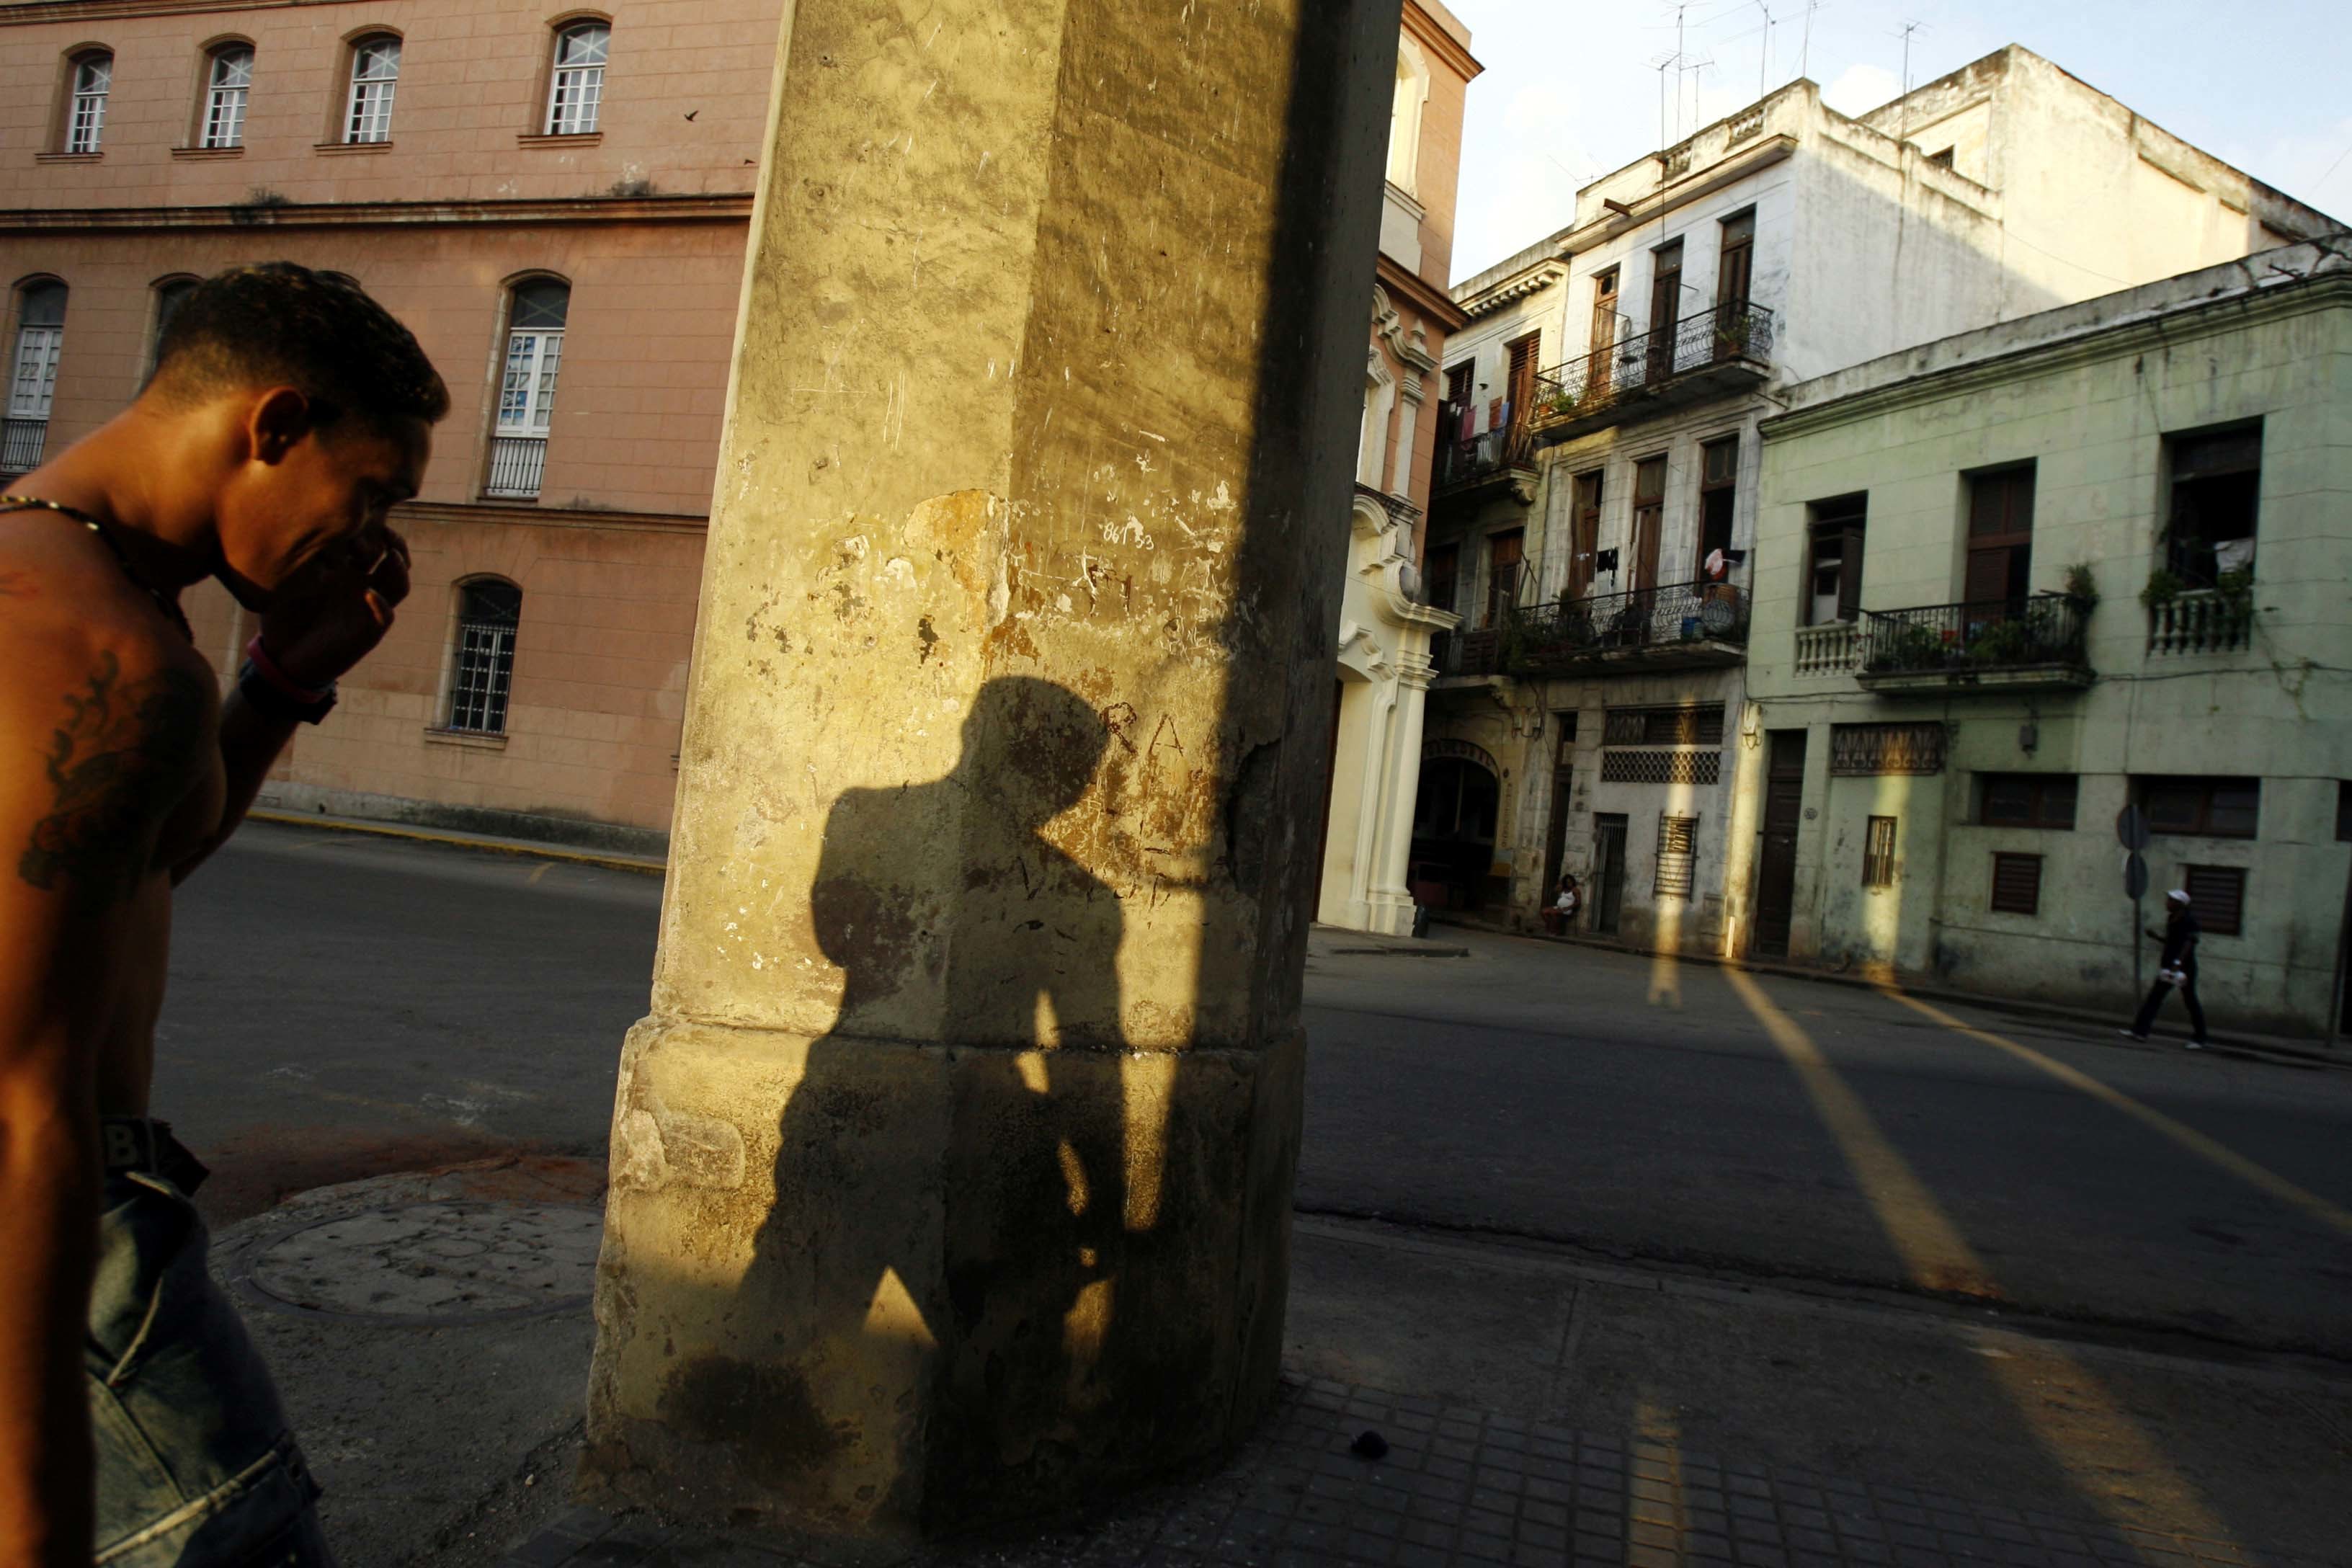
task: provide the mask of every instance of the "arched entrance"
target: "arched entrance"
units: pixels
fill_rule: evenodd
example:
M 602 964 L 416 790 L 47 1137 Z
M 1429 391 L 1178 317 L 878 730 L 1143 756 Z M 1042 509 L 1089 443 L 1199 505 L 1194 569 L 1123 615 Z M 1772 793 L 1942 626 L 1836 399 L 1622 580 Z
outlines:
M 1498 768 L 1491 755 L 1473 743 L 1438 739 L 1424 745 L 1419 782 L 1412 849 L 1411 886 L 1416 902 L 1442 909 L 1474 910 L 1482 906 L 1494 861 L 1500 795 Z

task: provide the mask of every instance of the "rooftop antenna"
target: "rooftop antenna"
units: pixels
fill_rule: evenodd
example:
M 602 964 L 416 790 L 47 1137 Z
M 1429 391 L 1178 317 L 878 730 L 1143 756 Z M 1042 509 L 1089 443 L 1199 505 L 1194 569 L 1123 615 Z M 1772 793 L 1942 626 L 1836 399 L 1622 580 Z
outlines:
M 1904 23 L 1899 30 L 1902 43 L 1902 89 L 1901 110 L 1899 117 L 1898 146 L 1907 142 L 1907 124 L 1910 107 L 1907 100 L 1911 87 L 1908 63 L 1912 36 L 1915 32 L 1925 29 L 1926 24 L 1911 19 Z
M 1810 39 L 1813 15 L 1822 7 L 1822 0 L 1807 0 L 1803 24 L 1802 41 L 1801 47 L 1801 65 L 1799 76 L 1802 78 L 1810 76 Z
M 1763 0 L 1753 0 L 1765 18 L 1762 40 L 1759 49 L 1759 100 L 1768 91 L 1771 29 L 1774 25 L 1769 5 Z

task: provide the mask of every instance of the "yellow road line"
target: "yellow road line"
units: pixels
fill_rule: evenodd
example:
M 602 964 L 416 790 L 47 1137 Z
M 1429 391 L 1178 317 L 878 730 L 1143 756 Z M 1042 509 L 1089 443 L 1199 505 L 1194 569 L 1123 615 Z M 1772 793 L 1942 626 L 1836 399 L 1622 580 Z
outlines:
M 384 824 L 321 819 L 299 814 L 255 808 L 246 813 L 248 820 L 460 847 L 494 854 L 548 858 L 612 869 L 659 876 L 666 875 L 666 865 L 631 858 L 566 849 L 540 844 L 514 844 Z
M 1754 979 L 1739 970 L 1726 969 L 1725 977 L 1789 1063 L 1819 1117 L 1837 1144 L 1886 1237 L 1899 1254 L 1911 1282 L 1926 1289 L 1999 1299 L 2000 1293 L 1980 1258 L 1971 1249 L 1901 1155 L 1885 1138 L 1860 1100 L 1829 1063 L 1807 1034 L 1767 997 Z
M 2066 1471 L 2080 1494 L 2120 1528 L 2147 1527 L 2153 1514 L 2190 1535 L 2221 1542 L 2232 1539 L 2226 1524 L 2102 1380 L 2062 1345 L 2049 1342 L 1989 1361 L 1989 1372 L 2038 1446 Z M 1880 1224 L 1916 1285 L 2000 1299 L 2002 1293 L 1981 1261 L 1810 1037 L 1770 1000 L 1753 978 L 1735 968 L 1724 974 L 1790 1064 L 1838 1145 Z
M 1969 1025 L 1937 1008 L 1894 990 L 1882 988 L 1880 994 L 1963 1036 L 1994 1047 L 2121 1111 L 2198 1156 L 2346 1236 L 2352 1237 L 2352 1213 L 2242 1156 L 2210 1137 L 2074 1068 L 2030 1047 Z

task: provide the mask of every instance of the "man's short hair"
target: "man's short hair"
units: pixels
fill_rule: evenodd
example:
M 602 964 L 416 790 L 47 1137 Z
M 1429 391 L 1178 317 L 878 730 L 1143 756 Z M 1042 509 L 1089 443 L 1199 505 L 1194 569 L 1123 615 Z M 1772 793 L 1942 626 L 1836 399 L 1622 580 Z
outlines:
M 203 281 L 183 300 L 162 338 L 152 385 L 165 396 L 182 403 L 243 387 L 289 385 L 301 392 L 313 405 L 316 421 L 322 427 L 349 412 L 376 422 L 412 417 L 434 424 L 449 411 L 447 387 L 410 331 L 355 285 L 283 261 L 234 268 Z

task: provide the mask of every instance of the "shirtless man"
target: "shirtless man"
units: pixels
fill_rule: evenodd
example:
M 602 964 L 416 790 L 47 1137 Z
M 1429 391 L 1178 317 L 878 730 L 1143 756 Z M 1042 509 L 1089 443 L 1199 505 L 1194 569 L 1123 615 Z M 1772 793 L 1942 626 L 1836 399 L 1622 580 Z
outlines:
M 155 1024 L 164 991 L 173 889 L 234 831 L 297 722 L 324 717 L 336 679 L 378 644 L 407 587 L 407 552 L 384 514 L 417 489 L 447 392 L 412 335 L 363 293 L 285 263 L 226 272 L 194 289 L 165 334 L 153 379 L 126 412 L 11 487 L 0 508 L 0 1568 L 216 1568 L 329 1563 L 311 1503 L 317 1493 L 236 1311 L 208 1279 L 205 1232 L 186 1195 L 203 1170 L 148 1114 Z M 260 620 L 236 688 L 224 700 L 176 605 L 182 589 L 211 575 Z

